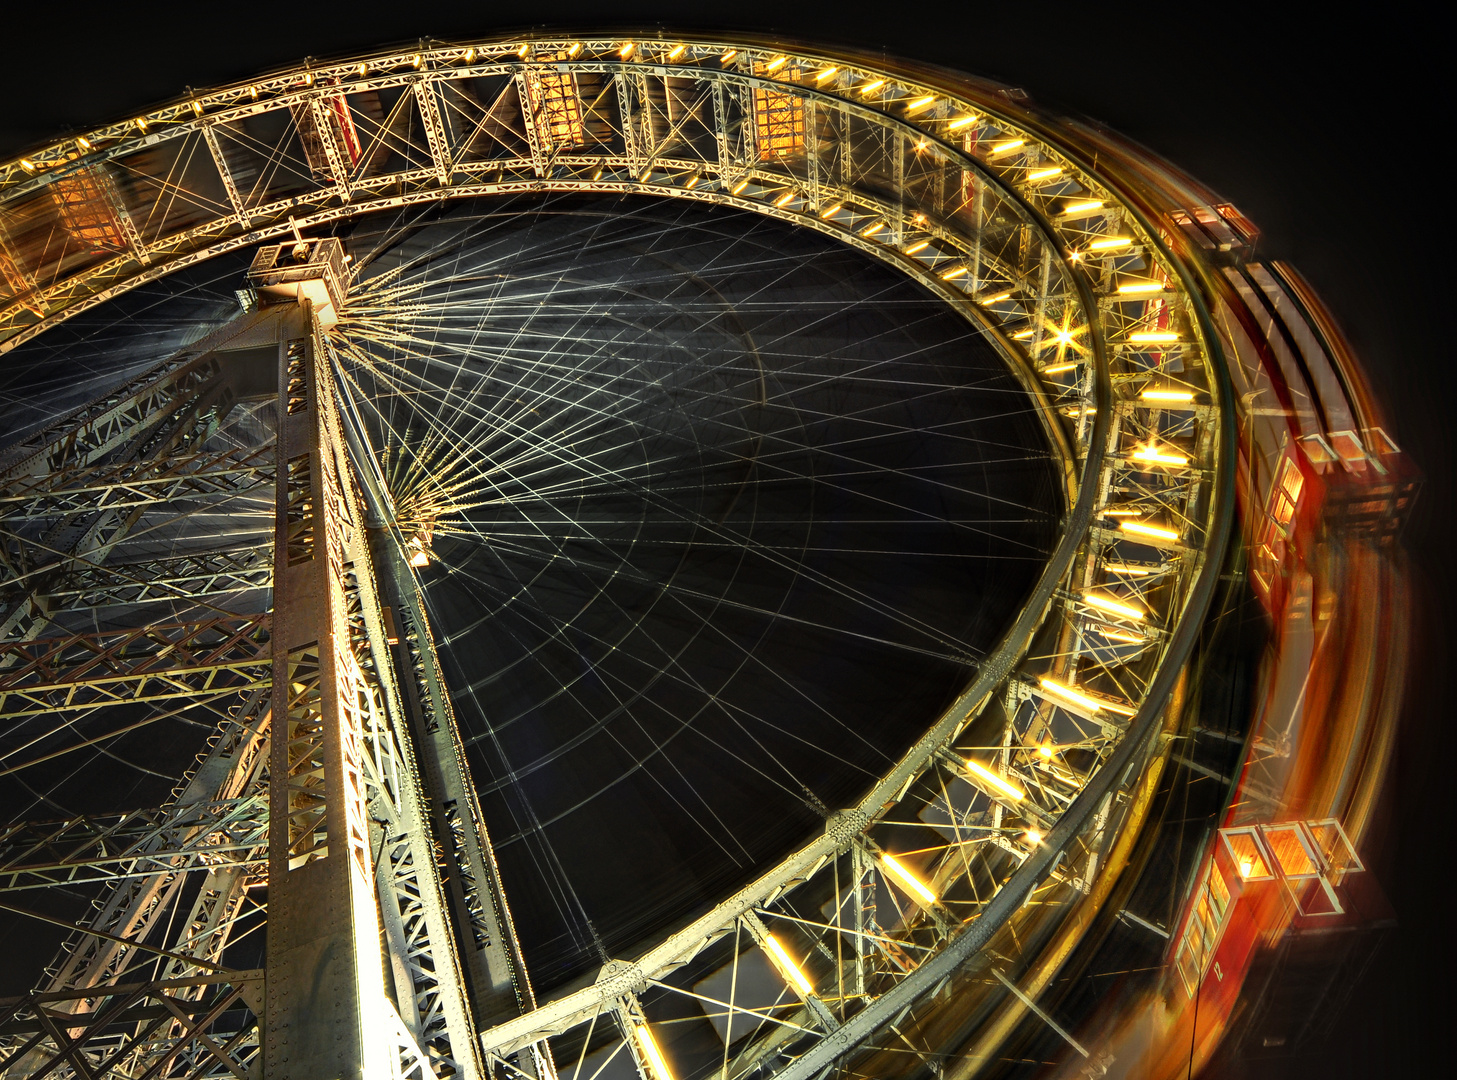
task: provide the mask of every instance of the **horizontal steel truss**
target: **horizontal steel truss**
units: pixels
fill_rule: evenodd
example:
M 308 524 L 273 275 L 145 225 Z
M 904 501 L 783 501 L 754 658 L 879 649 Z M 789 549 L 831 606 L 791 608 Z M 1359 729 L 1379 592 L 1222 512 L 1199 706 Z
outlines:
M 0 643 L 0 716 L 9 719 L 41 715 L 63 715 L 127 704 L 155 703 L 236 694 L 267 685 L 271 677 L 267 648 L 269 616 L 258 616 L 223 617 L 39 639 L 21 643 Z
M 103 501 L 110 509 L 126 509 L 182 499 L 238 494 L 256 486 L 272 487 L 272 447 L 252 447 L 169 456 L 162 468 L 153 462 L 126 461 L 112 465 L 61 469 L 46 477 L 27 477 L 0 490 L 0 515 L 9 520 L 21 520 L 82 512 Z
M 275 620 L 271 611 L 222 613 L 204 598 L 228 594 L 257 605 L 276 577 L 266 529 L 262 548 L 199 550 L 164 558 L 126 560 L 125 529 L 116 529 L 116 542 L 40 574 L 28 637 L 0 643 L 0 724 L 14 727 L 92 712 L 148 722 L 158 708 L 220 726 L 209 746 L 165 808 L 10 826 L 0 833 L 0 892 L 101 886 L 96 912 L 59 957 L 44 991 L 9 1004 L 12 1023 L 0 1029 L 0 1061 L 39 1075 L 255 1075 L 261 1046 L 258 1028 L 271 1022 L 256 972 L 236 976 L 258 992 L 241 999 L 220 959 L 237 933 L 255 933 L 268 911 L 249 887 L 270 884 L 270 776 Z M 276 310 L 248 317 L 27 441 L 0 477 L 0 519 L 32 541 L 111 513 L 118 503 L 135 504 L 123 521 L 177 520 L 227 504 L 237 482 L 259 491 L 264 525 L 279 515 L 289 548 L 306 548 L 328 579 L 335 671 L 357 812 L 351 818 L 363 859 L 370 941 L 383 940 L 391 1000 L 380 990 L 360 1013 L 385 1075 L 426 1080 L 442 1069 L 460 1076 L 482 1076 L 434 858 L 432 827 L 420 803 L 418 769 L 396 734 L 400 716 L 380 616 L 328 381 L 310 387 L 306 370 L 283 382 L 290 438 L 223 450 L 195 449 L 219 418 L 199 405 L 228 397 L 228 357 L 212 355 L 211 345 L 249 346 L 293 332 L 291 350 L 302 364 L 317 330 L 291 307 L 292 329 Z M 302 781 L 303 814 L 313 820 L 314 777 L 331 775 L 291 721 L 289 782 Z M 139 624 L 102 632 L 55 632 L 100 605 Z M 290 706 L 325 691 L 319 677 L 301 672 L 290 649 Z M 199 617 L 153 622 L 136 606 L 164 602 Z M 300 422 L 312 429 L 311 468 L 296 468 Z M 286 496 L 275 511 L 279 455 L 288 457 Z M 289 924 L 273 919 L 269 938 L 288 939 Z M 336 841 L 335 866 L 356 864 Z M 365 970 L 380 971 L 378 958 L 360 956 Z M 296 498 L 299 483 L 324 487 Z
M 159 809 L 84 816 L 53 822 L 27 822 L 0 829 L 0 889 L 6 892 L 150 875 L 157 873 L 227 865 L 237 860 L 255 861 L 267 842 L 268 802 L 260 793 L 235 799 L 179 804 Z
M 915 861 L 938 900 L 920 907 L 908 898 L 896 917 L 854 923 L 855 965 L 835 960 L 833 983 L 867 988 L 834 1001 L 835 1035 L 779 1015 L 736 1054 L 732 1075 L 781 1050 L 796 1058 L 785 1075 L 803 1075 L 872 1045 L 875 1033 L 949 980 L 1031 898 L 1066 905 L 1088 891 L 1110 840 L 1123 825 L 1125 799 L 1209 596 L 1210 566 L 1228 531 L 1227 455 L 1216 340 L 1191 278 L 1151 223 L 1070 146 L 1053 143 L 990 94 L 935 86 L 838 59 L 725 42 L 643 42 L 563 39 L 450 46 L 290 72 L 186 101 L 92 134 L 81 149 L 61 145 L 0 168 L 0 208 L 12 221 L 70 169 L 101 168 L 174 140 L 203 139 L 229 202 L 214 208 L 187 191 L 196 219 L 181 229 L 137 232 L 143 246 L 77 271 L 27 264 L 12 235 L 6 245 L 28 287 L 5 308 L 0 334 L 12 346 L 56 320 L 193 261 L 305 227 L 388 207 L 517 191 L 640 192 L 745 208 L 823 231 L 901 268 L 994 333 L 1046 413 L 1050 438 L 1065 449 L 1070 506 L 1065 533 L 1029 607 L 962 697 L 860 803 L 829 821 L 825 835 L 629 965 L 612 965 L 594 985 L 484 1033 L 482 1046 L 491 1058 L 634 1009 L 632 994 L 692 962 L 754 915 L 769 924 L 790 919 L 794 892 L 839 871 L 846 857 L 869 862 L 885 884 L 876 826 L 939 802 L 958 839 Z M 245 193 L 231 173 L 229 144 L 250 116 L 283 110 L 312 117 L 323 158 L 279 144 L 265 148 L 301 180 L 285 199 Z M 412 145 L 387 118 L 349 167 L 320 105 L 402 89 L 395 110 L 418 109 L 424 139 Z M 795 100 L 805 115 L 802 148 L 767 156 L 749 116 L 757 94 Z M 581 137 L 552 142 L 541 75 L 564 72 L 597 89 L 577 102 L 589 122 Z M 1022 800 L 965 780 L 968 755 L 1024 790 Z M 1011 816 L 1046 828 L 1042 841 L 1024 841 L 1002 826 Z M 491 101 L 471 98 L 468 80 L 496 78 L 506 85 Z M 1007 716 L 993 741 L 977 721 L 992 702 Z M 961 834 L 993 822 L 976 861 Z M 1053 644 L 1039 661 L 1024 655 L 1034 635 Z M 1052 758 L 1040 752 L 1060 731 Z M 696 122 L 707 138 L 684 137 Z
M 116 983 L 104 987 L 32 994 L 0 1002 L 0 1013 L 9 1018 L 0 1024 L 0 1040 L 12 1041 L 13 1049 L 0 1050 L 0 1074 L 15 1066 L 26 1077 L 69 1075 L 80 1077 L 131 1076 L 248 1077 L 259 1053 L 258 1016 L 262 1011 L 263 971 L 246 971 L 178 978 Z
M 231 375 L 214 349 L 268 319 L 257 318 L 219 332 L 11 447 L 3 456 L 10 464 L 0 468 L 0 639 L 8 647 L 37 638 L 69 612 L 132 598 L 189 599 L 190 580 L 167 582 L 149 576 L 158 560 L 130 569 L 124 561 L 128 538 L 144 519 L 152 532 L 212 508 L 240 520 L 271 487 L 270 443 L 265 439 L 251 445 L 207 446 L 238 404 Z M 26 658 L 13 654 L 0 662 L 0 671 Z M 179 566 L 206 553 L 172 558 Z
M 49 590 L 49 596 L 59 607 L 74 611 L 141 604 L 182 598 L 198 599 L 271 588 L 272 568 L 268 549 L 249 548 L 214 550 L 167 557 L 101 565 L 83 564 L 74 569 L 67 585 Z

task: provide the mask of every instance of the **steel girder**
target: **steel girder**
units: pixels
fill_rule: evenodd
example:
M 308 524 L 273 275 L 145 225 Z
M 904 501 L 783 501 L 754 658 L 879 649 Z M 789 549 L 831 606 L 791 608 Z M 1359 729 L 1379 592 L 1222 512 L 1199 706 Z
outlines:
M 317 328 L 307 311 L 290 304 L 241 319 L 217 340 L 256 350 L 260 337 L 275 342 L 278 393 L 258 410 L 267 434 L 257 445 L 191 451 L 182 439 L 157 439 L 158 422 L 140 409 L 81 464 L 61 465 L 48 474 L 17 468 L 1 515 L 32 531 L 109 512 L 118 498 L 135 503 L 134 521 L 180 521 L 234 495 L 233 479 L 266 489 L 274 535 L 272 567 L 254 552 L 205 546 L 220 539 L 205 529 L 185 556 L 129 561 L 124 534 L 75 575 L 43 577 L 64 586 L 45 596 L 46 624 L 58 628 L 105 605 L 119 627 L 0 642 L 0 720 L 45 748 L 57 733 L 43 722 L 91 711 L 107 722 L 154 723 L 159 705 L 219 730 L 172 803 L 158 809 L 15 827 L 5 833 L 3 891 L 98 884 L 110 886 L 39 995 L 14 1003 L 16 1020 L 0 1040 L 0 1068 L 7 1075 L 90 1075 L 115 1069 L 230 1076 L 268 1060 L 270 1075 L 310 1075 L 352 1054 L 361 1075 L 431 1078 L 439 1071 L 481 1076 L 472 1023 L 433 855 L 434 839 L 401 715 L 327 372 L 317 361 Z M 273 996 L 216 999 L 218 978 L 192 978 L 198 970 L 215 972 L 240 923 L 257 922 L 268 909 Z M 138 382 L 146 396 L 182 369 L 213 372 L 165 398 L 164 410 L 192 417 L 230 365 L 226 352 L 194 361 L 168 360 Z M 299 992 L 329 978 L 355 1034 L 344 1044 L 314 1025 L 313 1004 Z M 83 444 L 98 409 L 88 406 L 53 428 L 20 462 Z M 273 586 L 273 610 L 220 613 L 210 596 L 257 605 Z M 160 984 L 127 979 L 160 952 L 167 958 Z M 346 963 L 321 961 L 315 943 L 343 932 L 329 953 Z M 289 738 L 270 741 L 273 715 L 289 716 Z M 147 621 L 159 602 L 192 619 Z M 85 1024 L 53 1029 L 57 1010 L 86 1016 Z M 269 889 L 266 905 L 247 893 L 250 886 Z M 382 984 L 381 937 L 391 992 Z M 220 438 L 212 421 L 202 442 Z
M 0 1003 L 9 1020 L 0 1025 L 0 1039 L 17 1040 L 21 1074 L 39 1079 L 45 1076 L 166 1075 L 246 1078 L 258 1052 L 256 1027 L 240 1021 L 261 1011 L 264 976 L 260 970 L 111 984 L 103 988 L 37 993 Z
M 237 799 L 186 804 L 152 810 L 81 816 L 56 822 L 28 822 L 0 830 L 0 888 L 7 892 L 148 875 L 175 869 L 187 870 L 200 866 L 224 866 L 235 859 L 254 858 L 267 841 L 267 800 L 260 795 L 253 795 Z
M 829 818 L 824 835 L 634 961 L 609 964 L 596 984 L 485 1031 L 481 1047 L 492 1060 L 570 1033 L 586 1054 L 599 1015 L 616 1015 L 623 1043 L 645 1076 L 657 1072 L 642 991 L 684 992 L 672 973 L 738 956 L 739 932 L 807 926 L 802 975 L 818 988 L 786 1005 L 718 1004 L 756 1025 L 753 1035 L 725 1049 L 725 1076 L 784 1063 L 785 1075 L 807 1075 L 839 1061 L 860 1060 L 872 1071 L 889 1020 L 935 1055 L 932 995 L 956 984 L 963 999 L 993 1011 L 1005 989 L 976 982 L 979 949 L 1014 953 L 1013 977 L 1036 957 L 1006 940 L 1017 922 L 1033 944 L 1078 904 L 1097 903 L 1099 874 L 1137 826 L 1162 758 L 1157 732 L 1176 718 L 1168 703 L 1207 600 L 1231 518 L 1230 439 L 1220 354 L 1195 273 L 1139 185 L 1101 172 L 1070 142 L 984 87 L 948 86 L 846 59 L 733 42 L 538 39 L 433 48 L 287 72 L 194 98 L 0 167 L 10 297 L 0 317 L 3 349 L 88 306 L 210 255 L 377 209 L 515 191 L 630 192 L 674 196 L 753 210 L 830 234 L 907 272 L 991 333 L 1041 408 L 1050 442 L 1063 452 L 1069 509 L 1062 538 L 1027 608 L 961 698 L 857 805 Z M 138 179 L 92 208 L 114 218 L 104 246 L 79 228 L 42 263 L 24 238 L 75 201 L 76 177 L 126 168 Z M 931 898 L 918 900 L 874 835 L 901 810 L 944 817 L 950 840 L 912 872 Z M 180 156 L 191 140 L 202 140 L 226 201 L 204 196 L 205 184 L 145 176 L 144 161 Z M 278 166 L 271 181 L 248 171 L 253 116 L 288 113 L 281 142 L 262 148 Z M 351 100 L 400 92 L 384 121 L 367 130 Z M 829 889 L 831 914 L 808 920 L 794 899 Z M 560 98 L 569 82 L 581 125 L 562 127 Z M 348 364 L 349 312 L 329 338 Z M 422 622 L 411 663 L 422 665 Z M 1018 837 L 1008 819 L 1036 825 Z M 1045 659 L 1028 662 L 1034 638 Z M 406 134 L 415 116 L 423 141 Z
M 274 634 L 274 717 L 287 718 L 287 737 L 271 741 L 270 792 L 268 995 L 265 1010 L 264 1070 L 269 1075 L 312 1076 L 322 1069 L 363 1076 L 481 1075 L 469 1004 L 433 850 L 435 842 L 387 654 L 379 602 L 338 418 L 337 399 L 317 328 L 304 309 L 302 322 L 280 341 L 277 414 L 280 418 L 273 615 L 288 631 Z M 386 994 L 376 945 L 383 931 L 392 994 Z M 324 1001 L 333 1021 L 319 1012 Z

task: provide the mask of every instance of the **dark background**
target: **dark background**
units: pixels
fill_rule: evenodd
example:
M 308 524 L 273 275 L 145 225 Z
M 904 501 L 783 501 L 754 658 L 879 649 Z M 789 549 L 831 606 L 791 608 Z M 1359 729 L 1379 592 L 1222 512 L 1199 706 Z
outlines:
M 1338 313 L 1392 411 L 1394 436 L 1425 470 L 1426 483 L 1406 535 L 1419 606 L 1413 679 L 1384 813 L 1364 852 L 1400 914 L 1401 925 L 1354 992 L 1330 1042 L 1311 1060 L 1291 1064 L 1288 1076 L 1370 1077 L 1435 1075 L 1447 1049 L 1451 913 L 1444 871 L 1451 864 L 1451 820 L 1444 797 L 1452 789 L 1445 738 L 1452 711 L 1444 690 L 1457 661 L 1447 624 L 1454 566 L 1449 552 L 1452 452 L 1446 426 L 1454 396 L 1450 219 L 1453 195 L 1443 182 L 1452 126 L 1440 29 L 1416 6 L 1371 5 L 1348 19 L 1335 6 L 1288 11 L 1277 5 L 1002 5 L 903 1 L 862 8 L 843 3 L 746 0 L 725 5 L 567 0 L 460 4 L 120 3 L 104 8 L 31 2 L 0 20 L 0 156 L 178 95 L 185 87 L 219 85 L 303 58 L 365 51 L 425 36 L 457 40 L 530 24 L 630 25 L 744 29 L 876 49 L 958 68 L 1021 86 L 1043 103 L 1097 118 L 1166 156 L 1228 198 L 1263 229 L 1260 255 L 1293 261 Z

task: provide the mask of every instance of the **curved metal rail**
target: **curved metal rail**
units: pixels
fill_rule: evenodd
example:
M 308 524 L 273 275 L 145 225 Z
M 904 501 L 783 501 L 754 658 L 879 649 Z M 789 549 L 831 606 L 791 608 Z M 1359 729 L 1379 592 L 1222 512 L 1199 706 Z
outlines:
M 651 993 L 694 996 L 726 1016 L 724 1076 L 782 1065 L 783 1076 L 810 1076 L 852 1053 L 873 1062 L 888 1022 L 933 1046 L 938 1018 L 917 1006 L 957 979 L 966 1018 L 993 992 L 968 982 L 968 958 L 1036 948 L 1050 926 L 1088 895 L 1119 832 L 1137 828 L 1142 803 L 1132 798 L 1211 593 L 1232 518 L 1231 448 L 1220 350 L 1192 273 L 1140 210 L 1130 185 L 1094 171 L 1074 146 L 1019 115 L 988 89 L 934 83 L 839 57 L 736 42 L 556 37 L 449 45 L 298 68 L 183 100 L 0 165 L 0 352 L 124 291 L 224 252 L 381 210 L 516 191 L 647 193 L 751 210 L 828 234 L 908 273 L 992 335 L 1042 411 L 1049 440 L 1063 456 L 1068 507 L 1063 534 L 1023 612 L 956 702 L 857 804 L 829 818 L 824 834 L 631 962 L 610 963 L 596 983 L 480 1034 L 488 1062 L 549 1037 L 586 1055 L 629 1053 L 645 1077 L 672 1071 L 653 1035 Z M 786 991 L 772 1003 L 720 998 L 692 989 L 739 967 L 741 934 L 772 958 Z M 948 842 L 930 851 L 896 851 L 894 826 L 902 818 L 938 829 Z M 329 337 L 348 361 L 348 309 Z

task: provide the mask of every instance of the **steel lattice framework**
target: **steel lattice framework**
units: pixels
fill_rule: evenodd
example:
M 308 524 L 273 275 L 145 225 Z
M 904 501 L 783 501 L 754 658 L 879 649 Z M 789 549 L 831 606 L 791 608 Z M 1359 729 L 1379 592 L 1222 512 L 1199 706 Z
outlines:
M 728 1015 L 722 1076 L 887 1075 L 896 1046 L 933 1061 L 951 1034 L 937 1004 L 956 994 L 961 1016 L 991 1016 L 1016 982 L 1085 926 L 1137 832 L 1165 759 L 1185 665 L 1212 593 L 1233 518 L 1233 448 L 1223 355 L 1200 288 L 1205 265 L 1143 176 L 1097 159 L 1086 139 L 1050 128 L 998 90 L 760 42 L 544 38 L 443 46 L 296 69 L 194 97 L 0 165 L 0 350 L 10 349 L 87 308 L 200 261 L 387 208 L 524 191 L 644 193 L 746 209 L 827 234 L 906 273 L 991 335 L 1038 408 L 1066 488 L 1062 532 L 1027 604 L 955 702 L 855 804 L 829 816 L 822 834 L 640 955 L 610 962 L 592 985 L 539 1005 L 531 990 L 392 501 L 349 395 L 352 321 L 337 241 L 301 242 L 302 269 L 280 275 L 273 247 L 251 283 L 264 305 L 6 450 L 0 458 L 0 723 L 16 726 L 106 709 L 121 727 L 167 710 L 216 730 L 208 750 L 163 808 L 11 826 L 0 833 L 0 887 L 20 899 L 59 884 L 108 882 L 107 896 L 43 988 L 15 1003 L 0 1030 L 0 1071 L 9 1076 L 313 1076 L 574 1075 L 590 1051 L 629 1055 L 644 1080 L 670 1080 L 647 991 L 693 995 Z M 774 959 L 785 993 L 770 1003 L 696 995 L 681 974 L 730 963 L 755 946 Z M 137 536 L 218 511 L 253 522 L 259 541 L 156 556 L 131 543 Z M 268 885 L 266 971 L 228 971 L 218 963 L 257 883 Z M 893 852 L 884 830 L 927 805 L 938 805 L 954 838 L 933 852 Z M 176 601 L 186 618 L 99 633 L 85 613 L 157 598 Z M 127 974 L 161 952 L 167 963 L 156 979 Z M 1020 838 L 1001 828 L 1004 814 L 1030 824 Z M 269 392 L 257 392 L 257 356 L 266 356 Z M 996 827 L 979 835 L 967 821 L 989 811 Z M 1029 661 L 1035 635 L 1057 647 Z

